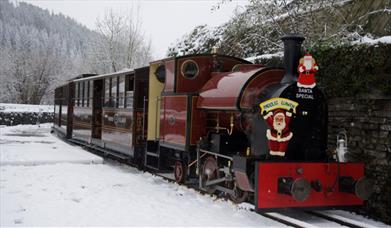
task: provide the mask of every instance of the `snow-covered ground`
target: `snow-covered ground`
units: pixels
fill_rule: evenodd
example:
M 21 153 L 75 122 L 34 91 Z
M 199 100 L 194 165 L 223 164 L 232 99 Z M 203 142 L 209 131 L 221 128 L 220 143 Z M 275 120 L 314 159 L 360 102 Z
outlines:
M 20 104 L 16 104 L 0 103 L 0 112 L 33 112 L 37 113 L 44 112 L 52 112 L 54 111 L 54 107 L 51 105 L 32 105 Z
M 103 159 L 102 158 L 87 152 L 79 147 L 72 146 L 55 137 L 50 134 L 50 128 L 53 124 L 47 123 L 46 124 L 36 125 L 21 125 L 10 127 L 0 127 L 0 165 L 29 165 L 52 164 L 65 162 L 72 163 L 102 163 Z
M 7 226 L 136 226 L 241 226 L 263 227 L 268 226 L 278 227 L 285 226 L 248 210 L 254 206 L 247 204 L 235 205 L 229 201 L 202 194 L 192 189 L 169 182 L 160 177 L 139 171 L 134 168 L 111 161 L 107 161 L 78 147 L 66 143 L 49 133 L 51 124 L 21 125 L 9 127 L 0 126 L 0 227 Z M 388 227 L 384 224 L 367 219 L 349 212 L 341 211 L 325 211 L 324 213 L 348 220 L 365 227 Z M 296 212 L 288 215 L 289 219 L 298 221 L 306 227 L 334 227 L 340 225 Z
M 160 226 L 283 226 L 275 221 L 263 217 L 246 209 L 248 205 L 235 205 L 231 202 L 200 194 L 194 190 L 167 181 L 163 179 L 127 166 L 115 163 L 96 164 L 102 161 L 94 155 L 61 141 L 49 133 L 51 124 L 43 124 L 39 127 L 32 125 L 23 125 L 0 128 L 0 226 L 82 226 L 86 225 L 101 226 L 117 225 Z

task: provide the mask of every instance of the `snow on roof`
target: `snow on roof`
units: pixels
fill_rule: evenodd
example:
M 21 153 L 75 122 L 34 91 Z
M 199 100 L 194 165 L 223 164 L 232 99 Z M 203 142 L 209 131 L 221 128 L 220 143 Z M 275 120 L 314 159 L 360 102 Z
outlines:
M 20 104 L 0 103 L 0 112 L 6 113 L 17 112 L 40 113 L 38 112 L 53 112 L 54 109 L 52 105 L 34 105 Z
M 275 57 L 280 58 L 278 57 L 283 57 L 284 52 L 275 52 L 277 53 L 268 54 L 264 54 L 252 57 L 246 58 L 244 59 L 251 62 L 254 62 L 255 60 L 262 59 L 270 59 Z
M 110 77 L 120 75 L 120 74 L 133 73 L 134 71 L 134 69 L 124 68 L 124 69 L 114 72 L 111 73 L 101 74 L 94 76 L 72 80 L 70 80 L 74 82 L 87 81 L 99 79 L 106 77 Z
M 122 73 L 127 72 L 134 71 L 134 69 L 128 68 L 124 68 L 114 73 Z

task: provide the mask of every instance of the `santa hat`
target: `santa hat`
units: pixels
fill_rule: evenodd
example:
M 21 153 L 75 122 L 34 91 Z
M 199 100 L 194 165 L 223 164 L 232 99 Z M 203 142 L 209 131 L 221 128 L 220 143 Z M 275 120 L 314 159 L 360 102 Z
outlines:
M 281 115 L 285 116 L 285 111 L 281 109 L 276 109 L 273 114 L 275 115 L 273 116 Z
M 279 115 L 284 115 L 284 117 L 286 116 L 291 117 L 292 115 L 293 114 L 289 111 L 287 111 L 282 109 L 278 109 L 274 112 L 274 116 Z

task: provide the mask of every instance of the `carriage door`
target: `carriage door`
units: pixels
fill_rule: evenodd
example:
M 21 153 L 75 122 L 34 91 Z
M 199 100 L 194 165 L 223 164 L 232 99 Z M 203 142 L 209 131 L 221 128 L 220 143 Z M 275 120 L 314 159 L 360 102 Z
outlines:
M 143 148 L 145 147 L 147 131 L 147 124 L 148 102 L 148 85 L 149 67 L 143 67 L 145 68 L 135 69 L 135 76 L 133 81 L 134 87 L 134 105 L 133 103 L 134 111 L 134 119 L 135 119 L 133 127 L 134 137 L 134 143 L 135 147 Z
M 95 138 L 101 139 L 102 134 L 102 113 L 103 93 L 103 80 L 94 80 L 92 84 L 93 84 L 93 106 L 92 119 L 93 121 L 92 126 L 93 130 L 92 133 L 92 137 Z

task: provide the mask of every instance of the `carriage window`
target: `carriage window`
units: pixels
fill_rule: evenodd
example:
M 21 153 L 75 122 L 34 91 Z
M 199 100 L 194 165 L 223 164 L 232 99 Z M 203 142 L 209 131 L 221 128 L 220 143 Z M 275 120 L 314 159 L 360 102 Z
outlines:
M 104 105 L 106 107 L 110 107 L 112 106 L 111 97 L 111 78 L 106 78 L 105 81 L 105 94 L 104 98 L 105 96 Z
M 125 76 L 121 76 L 119 77 L 118 96 L 118 107 L 120 108 L 124 108 L 124 104 L 125 88 Z
M 117 87 L 118 89 L 117 84 L 117 77 L 113 78 L 112 77 L 111 90 L 111 95 L 112 99 L 111 100 L 113 104 L 111 107 L 117 107 Z
M 80 89 L 80 84 L 81 83 L 77 82 L 75 88 L 75 106 L 79 106 Z
M 81 106 L 84 107 L 84 102 L 85 96 L 84 98 L 85 92 L 84 92 L 85 90 L 85 85 L 84 87 L 85 82 L 81 82 L 80 92 Z
M 197 63 L 195 61 L 191 60 L 186 60 L 182 65 L 181 69 L 182 73 L 185 78 L 191 79 L 195 78 L 198 74 L 199 73 L 199 69 Z
M 88 92 L 89 86 L 89 82 L 85 81 L 87 82 L 84 82 L 84 99 L 83 97 L 84 102 L 84 106 L 87 107 L 88 107 L 88 100 L 89 96 Z
M 88 81 L 86 87 L 87 85 L 87 90 L 86 88 L 87 92 L 86 101 L 86 106 L 89 107 L 90 105 L 90 81 Z
M 64 99 L 64 104 L 67 105 L 68 105 L 68 100 L 67 98 L 69 97 L 68 92 L 69 87 L 68 86 L 64 86 L 62 91 L 60 92 L 62 92 L 62 96 Z
M 90 107 L 92 107 L 93 101 L 93 97 L 94 85 L 94 81 L 90 81 L 89 84 L 90 84 L 89 91 L 89 101 Z
M 159 82 L 164 83 L 165 81 L 166 73 L 165 69 L 165 65 L 161 64 L 163 65 L 161 65 L 156 69 L 155 74 L 156 77 Z
M 134 81 L 134 77 L 129 77 L 127 81 L 126 94 L 125 100 L 126 106 L 126 108 L 133 108 L 133 99 Z

